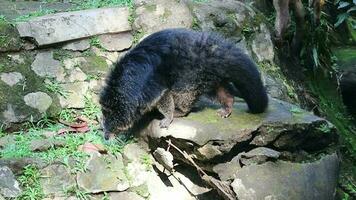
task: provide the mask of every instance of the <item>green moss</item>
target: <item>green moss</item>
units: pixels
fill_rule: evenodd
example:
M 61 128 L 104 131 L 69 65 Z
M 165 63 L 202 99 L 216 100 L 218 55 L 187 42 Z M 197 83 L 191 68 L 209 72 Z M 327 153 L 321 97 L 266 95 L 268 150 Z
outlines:
M 0 63 L 6 67 L 1 70 L 1 73 L 18 72 L 25 78 L 21 82 L 11 87 L 0 80 L 0 110 L 7 110 L 8 105 L 12 105 L 15 111 L 21 111 L 20 115 L 24 115 L 24 117 L 28 117 L 32 116 L 34 120 L 35 119 L 39 119 L 43 115 L 37 111 L 39 110 L 30 107 L 25 104 L 23 99 L 26 94 L 39 91 L 47 93 L 51 97 L 53 102 L 48 111 L 48 115 L 52 116 L 59 111 L 59 101 L 57 96 L 46 88 L 44 82 L 44 78 L 37 76 L 31 69 L 31 64 L 34 60 L 34 56 L 33 52 L 24 52 L 19 55 L 23 60 L 23 63 L 18 63 L 5 55 L 0 55 Z
M 321 111 L 326 117 L 337 129 L 341 137 L 340 136 L 341 145 L 346 152 L 344 152 L 355 160 L 356 156 L 354 152 L 356 152 L 356 132 L 355 126 L 350 116 L 348 115 L 336 86 L 333 82 L 324 77 L 320 73 L 316 76 L 311 76 L 308 86 L 314 94 L 315 96 L 319 98 L 319 103 L 318 107 Z
M 108 69 L 108 66 L 105 59 L 102 57 L 92 54 L 86 57 L 87 62 L 82 64 L 80 67 L 82 71 L 88 75 L 92 75 L 105 74 Z
M 73 56 L 71 51 L 62 49 L 55 49 L 53 52 L 53 59 L 57 60 L 62 61 L 67 58 L 71 58 L 75 57 Z
M 337 62 L 341 69 L 342 69 L 354 66 L 356 63 L 356 47 L 341 47 L 343 48 L 339 48 L 333 49 L 333 53 L 336 57 L 337 58 Z
M 21 46 L 21 40 L 19 34 L 17 30 L 14 26 L 4 19 L 0 19 L 0 51 L 6 51 L 19 50 Z
M 144 7 L 147 11 L 152 12 L 156 11 L 157 7 L 157 5 L 153 4 L 147 4 L 145 5 L 144 6 Z
M 212 124 L 218 127 L 222 130 L 230 130 L 239 129 L 252 128 L 261 123 L 265 115 L 266 114 L 251 114 L 246 112 L 246 110 L 242 109 L 242 108 L 235 105 L 234 109 L 230 117 L 223 119 L 219 116 L 218 117 L 217 110 L 218 108 L 207 107 L 197 113 L 193 113 L 189 114 L 186 118 L 188 120 L 195 121 L 206 124 Z

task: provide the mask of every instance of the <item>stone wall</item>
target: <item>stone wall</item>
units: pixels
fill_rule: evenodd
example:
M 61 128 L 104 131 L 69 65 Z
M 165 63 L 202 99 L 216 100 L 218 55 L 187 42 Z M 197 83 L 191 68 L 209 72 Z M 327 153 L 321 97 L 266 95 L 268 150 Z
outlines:
M 250 7 L 238 1 L 226 0 L 222 3 L 218 1 L 212 1 L 208 3 L 198 3 L 169 0 L 140 1 L 136 0 L 134 9 L 123 7 L 97 9 L 57 13 L 31 19 L 25 22 L 11 24 L 5 20 L 0 21 L 0 82 L 0 122 L 8 127 L 15 123 L 30 121 L 37 121 L 44 116 L 55 116 L 62 110 L 68 108 L 80 109 L 85 107 L 88 100 L 97 103 L 97 97 L 104 82 L 105 74 L 113 65 L 122 54 L 142 38 L 153 32 L 167 28 L 182 27 L 218 32 L 232 40 L 260 64 L 264 80 L 271 96 L 290 101 L 294 100 L 290 89 L 282 75 L 275 73 L 276 69 L 274 51 L 268 26 L 264 22 L 263 18 Z

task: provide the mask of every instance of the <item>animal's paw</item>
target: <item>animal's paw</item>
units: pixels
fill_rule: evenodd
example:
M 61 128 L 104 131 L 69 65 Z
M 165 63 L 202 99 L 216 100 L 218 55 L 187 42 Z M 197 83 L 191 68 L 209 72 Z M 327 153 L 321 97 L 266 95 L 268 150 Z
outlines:
M 221 118 L 226 118 L 230 116 L 231 115 L 231 111 L 229 111 L 223 108 L 222 108 L 218 110 L 217 113 Z
M 172 120 L 168 119 L 165 119 L 161 120 L 159 124 L 160 128 L 163 128 L 168 129 L 169 125 L 171 124 Z

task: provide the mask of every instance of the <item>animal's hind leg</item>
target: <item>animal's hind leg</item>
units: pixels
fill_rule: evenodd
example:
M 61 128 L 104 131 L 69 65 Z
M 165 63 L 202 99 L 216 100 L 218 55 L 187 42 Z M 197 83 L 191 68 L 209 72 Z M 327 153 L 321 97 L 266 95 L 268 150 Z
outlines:
M 222 108 L 217 111 L 217 113 L 220 117 L 225 118 L 229 117 L 231 115 L 233 106 L 234 98 L 228 91 L 228 90 L 221 86 L 219 86 L 217 90 L 216 96 L 217 94 L 217 100 L 221 103 L 222 107 Z
M 160 128 L 168 128 L 171 123 L 173 120 L 173 116 L 175 108 L 173 98 L 170 92 L 167 92 L 167 93 L 163 95 L 157 104 L 157 108 L 158 110 L 164 117 L 165 118 L 160 121 Z

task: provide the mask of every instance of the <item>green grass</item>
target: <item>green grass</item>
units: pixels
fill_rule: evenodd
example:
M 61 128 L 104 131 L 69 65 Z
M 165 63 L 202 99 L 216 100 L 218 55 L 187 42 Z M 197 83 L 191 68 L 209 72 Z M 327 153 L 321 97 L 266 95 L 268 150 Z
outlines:
M 145 154 L 141 156 L 140 160 L 141 164 L 143 164 L 145 167 L 147 171 L 151 170 L 153 164 L 153 160 L 151 158 L 149 154 Z
M 64 89 L 60 83 L 54 80 L 53 81 L 49 81 L 44 84 L 47 90 L 52 93 L 58 94 L 64 97 L 64 98 L 68 97 L 69 93 L 68 91 L 64 90 Z
M 23 173 L 18 179 L 21 185 L 22 190 L 23 190 L 20 196 L 15 199 L 19 200 L 34 200 L 43 199 L 44 195 L 40 183 L 40 173 L 38 169 L 30 165 L 25 167 Z
M 101 112 L 101 110 L 97 104 L 95 104 L 90 96 L 85 96 L 85 106 L 81 113 L 81 114 L 89 119 L 95 120 L 96 118 L 97 120 Z
M 348 156 L 354 160 L 356 159 L 356 154 L 355 156 L 356 148 L 356 131 L 354 123 L 352 118 L 348 115 L 341 98 L 334 83 L 333 83 L 320 75 L 315 75 L 309 83 L 309 87 L 312 92 L 319 98 L 319 103 L 318 107 L 325 116 L 337 129 L 340 135 L 341 146 L 343 150 Z

